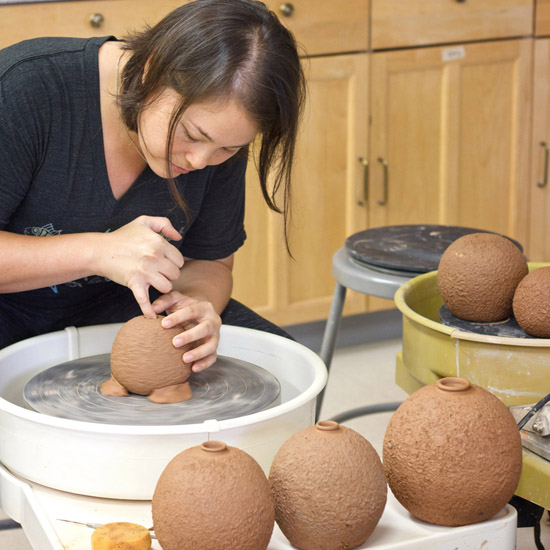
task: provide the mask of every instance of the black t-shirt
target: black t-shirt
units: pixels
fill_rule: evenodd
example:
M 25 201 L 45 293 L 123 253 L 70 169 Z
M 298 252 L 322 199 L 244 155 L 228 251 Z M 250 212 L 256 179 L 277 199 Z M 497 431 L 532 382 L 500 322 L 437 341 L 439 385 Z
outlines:
M 220 165 L 178 176 L 176 180 L 180 192 L 189 209 L 188 218 L 176 204 L 166 181 L 146 167 L 128 191 L 117 200 L 113 196 L 108 178 L 104 153 L 99 92 L 98 50 L 103 43 L 113 37 L 87 39 L 65 38 L 43 38 L 25 41 L 0 51 L 0 230 L 27 235 L 44 236 L 69 233 L 114 231 L 142 214 L 168 217 L 184 239 L 174 243 L 186 257 L 212 260 L 225 257 L 236 251 L 244 242 L 244 188 L 246 161 L 234 158 Z M 19 293 L 0 295 L 0 299 L 33 307 L 63 309 L 97 300 L 110 284 L 119 288 L 109 288 L 109 293 L 118 292 L 127 299 L 129 290 L 103 278 L 94 276 L 61 285 Z

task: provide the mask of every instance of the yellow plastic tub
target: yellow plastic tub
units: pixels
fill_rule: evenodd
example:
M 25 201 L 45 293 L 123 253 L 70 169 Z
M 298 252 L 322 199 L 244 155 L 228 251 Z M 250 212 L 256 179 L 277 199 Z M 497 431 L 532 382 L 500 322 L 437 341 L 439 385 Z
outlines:
M 535 403 L 550 392 L 550 339 L 500 337 L 474 334 L 444 325 L 439 320 L 439 309 L 444 304 L 437 287 L 437 272 L 433 271 L 414 278 L 400 287 L 395 296 L 395 303 L 403 315 L 403 350 L 397 355 L 396 370 L 396 383 L 410 393 L 445 376 L 461 376 L 486 389 L 498 397 L 509 407 Z M 550 462 L 524 449 L 523 472 L 517 494 L 546 508 L 550 508 Z M 550 264 L 529 263 L 530 270 Z
M 403 314 L 403 350 L 397 364 L 397 383 L 409 393 L 442 377 L 449 376 L 462 376 L 492 392 L 508 406 L 524 405 L 536 402 L 550 391 L 550 339 L 526 338 L 511 338 L 473 334 L 439 323 L 439 310 L 444 302 L 437 288 L 437 272 L 433 271 L 414 278 L 400 287 L 395 296 L 396 305 Z M 549 264 L 529 264 L 531 269 Z

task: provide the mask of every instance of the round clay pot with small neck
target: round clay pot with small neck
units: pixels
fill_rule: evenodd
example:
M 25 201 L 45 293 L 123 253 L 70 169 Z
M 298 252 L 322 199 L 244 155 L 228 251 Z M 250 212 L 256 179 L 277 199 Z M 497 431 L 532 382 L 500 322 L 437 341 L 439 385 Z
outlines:
M 358 433 L 333 421 L 321 421 L 314 425 L 299 431 L 286 441 L 275 456 L 270 471 L 269 480 L 275 501 L 276 520 L 281 530 L 293 546 L 302 550 L 334 550 L 354 548 L 364 543 L 373 532 L 381 517 L 386 504 L 387 488 L 381 461 L 376 451 L 368 441 Z
M 389 486 L 396 498 L 412 515 L 426 522 L 447 526 L 460 526 L 488 520 L 502 509 L 512 497 L 520 479 L 522 460 L 522 448 L 519 431 L 513 415 L 499 399 L 486 390 L 463 378 L 449 377 L 423 387 L 407 398 L 394 413 L 387 426 L 383 447 L 383 463 Z
M 244 451 L 219 441 L 208 441 L 200 445 L 186 449 L 169 462 L 157 482 L 152 501 L 152 510 L 154 531 L 163 550 L 267 550 L 274 526 L 274 505 L 267 478 L 258 463 Z
M 147 396 L 149 400 L 159 403 L 168 403 L 182 401 L 193 396 L 188 381 L 191 371 L 191 365 L 183 361 L 183 355 L 189 347 L 176 348 L 172 342 L 173 338 L 182 332 L 181 327 L 165 328 L 161 324 L 164 317 L 158 316 L 154 319 L 138 316 L 123 324 L 115 336 L 110 357 L 111 367 L 111 378 L 101 385 L 101 392 L 106 395 L 126 396 L 130 392 L 135 394 Z

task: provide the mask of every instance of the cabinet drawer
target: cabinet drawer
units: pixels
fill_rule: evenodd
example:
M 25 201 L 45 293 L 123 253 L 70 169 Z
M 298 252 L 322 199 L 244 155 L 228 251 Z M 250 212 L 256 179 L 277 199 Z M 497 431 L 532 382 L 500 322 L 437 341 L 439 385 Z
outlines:
M 320 0 L 295 0 L 288 2 L 273 0 L 267 0 L 267 4 L 280 18 L 283 22 L 294 34 L 297 40 L 304 48 L 307 55 L 315 55 L 327 53 L 337 53 L 368 50 L 368 32 L 369 0 L 345 0 L 345 9 L 341 2 Z
M 154 23 L 171 10 L 183 2 L 176 0 L 158 0 L 154 2 L 147 0 L 96 0 L 92 1 L 56 2 L 29 4 L 4 5 L 0 7 L 0 18 L 2 31 L 0 35 L 0 48 L 24 39 L 42 36 L 65 36 L 80 37 L 114 35 L 120 38 L 130 30 L 143 28 L 144 23 Z
M 535 30 L 536 36 L 550 36 L 550 0 L 536 0 L 536 13 Z
M 372 48 L 376 49 L 446 43 L 529 35 L 532 31 L 533 0 L 372 0 Z

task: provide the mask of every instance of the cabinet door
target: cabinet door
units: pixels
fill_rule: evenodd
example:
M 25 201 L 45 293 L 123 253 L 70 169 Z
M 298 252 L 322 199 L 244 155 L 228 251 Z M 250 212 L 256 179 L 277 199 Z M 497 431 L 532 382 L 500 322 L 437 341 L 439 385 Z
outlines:
M 233 272 L 234 286 L 232 296 L 253 309 L 259 314 L 272 319 L 276 310 L 277 301 L 278 283 L 277 279 L 279 259 L 284 253 L 281 235 L 279 215 L 269 210 L 263 198 L 253 159 L 251 158 L 248 165 L 246 181 L 245 229 L 247 234 L 247 238 L 242 248 L 236 252 Z
M 46 36 L 62 36 L 81 37 L 114 35 L 121 38 L 130 31 L 142 29 L 145 24 L 154 24 L 170 11 L 185 2 L 176 0 L 160 0 L 153 2 L 146 0 L 89 0 L 85 1 L 51 2 L 28 4 L 4 5 L 0 6 L 0 15 L 2 23 L 2 32 L 0 36 L 0 48 L 25 39 Z
M 280 223 L 280 215 L 277 219 L 265 214 L 267 207 L 262 203 L 250 166 L 246 219 L 247 241 L 236 256 L 234 297 L 279 324 L 287 325 L 327 318 L 335 283 L 331 265 L 333 253 L 342 246 L 349 235 L 367 227 L 366 209 L 361 200 L 364 179 L 363 166 L 358 159 L 367 157 L 368 58 L 366 54 L 315 58 L 304 62 L 308 78 L 308 100 L 298 145 L 293 181 L 293 207 L 290 231 L 290 244 L 294 259 L 289 258 L 285 250 Z M 366 311 L 366 296 L 351 292 L 346 301 L 346 314 Z
M 530 211 L 530 231 L 528 253 L 529 259 L 533 261 L 550 261 L 550 209 L 549 154 L 548 149 L 550 145 L 550 39 L 537 39 L 535 43 L 534 78 L 533 123 L 532 159 L 530 185 L 531 204 Z
M 550 36 L 550 0 L 536 0 L 536 13 L 535 30 L 536 36 Z
M 283 23 L 293 32 L 299 44 L 304 47 L 304 55 L 313 55 L 341 53 L 355 51 L 364 51 L 368 50 L 369 12 L 369 0 L 345 0 L 345 9 L 340 2 L 313 0 L 294 0 L 290 2 L 285 2 L 281 0 L 267 0 L 266 4 L 278 15 Z
M 479 0 L 466 2 L 462 0 L 372 0 L 372 48 L 376 49 L 469 41 L 476 40 L 523 36 L 531 34 L 532 30 L 534 6 L 533 0 Z
M 428 48 L 374 54 L 372 62 L 371 194 L 370 201 L 371 224 L 375 226 L 416 223 L 435 223 L 457 225 L 496 231 L 516 238 L 525 245 L 527 233 L 530 98 L 531 40 L 513 40 L 467 45 L 451 48 Z

